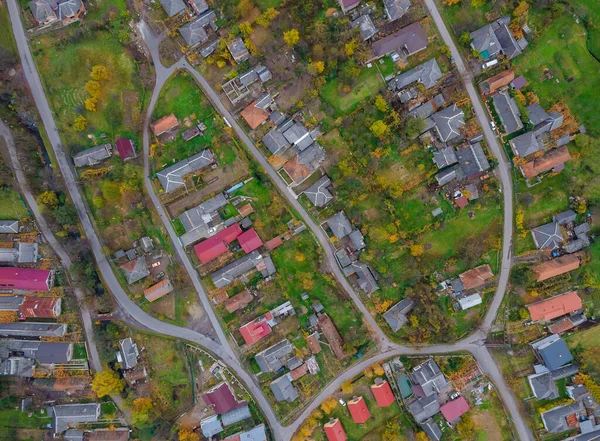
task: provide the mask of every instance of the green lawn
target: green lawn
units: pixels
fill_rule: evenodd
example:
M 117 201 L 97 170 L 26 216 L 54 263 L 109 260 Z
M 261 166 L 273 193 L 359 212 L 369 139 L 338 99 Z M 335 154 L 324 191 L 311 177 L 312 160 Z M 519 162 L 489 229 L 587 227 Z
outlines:
M 2 5 L 0 8 L 0 27 L 6 31 L 0 32 L 0 47 L 4 48 L 11 54 L 15 56 L 17 55 L 17 51 L 15 43 L 13 34 L 11 30 L 10 21 L 6 5 Z
M 587 372 L 594 374 L 596 380 L 600 379 L 599 373 L 600 371 L 600 327 L 594 327 L 584 331 L 576 332 L 569 336 L 565 339 L 570 349 L 573 349 L 579 346 L 583 348 L 580 356 L 582 360 L 587 366 Z
M 574 8 L 575 12 L 582 18 L 589 33 L 588 46 L 589 50 L 598 58 L 600 58 L 600 8 L 596 0 L 569 0 L 570 5 Z
M 440 8 L 442 13 L 449 22 L 457 37 L 466 32 L 472 32 L 477 29 L 484 26 L 487 22 L 485 15 L 487 13 L 493 8 L 495 2 L 487 2 L 480 8 L 475 8 L 471 6 L 471 0 L 466 0 L 464 1 L 452 6 L 443 6 Z
M 597 92 L 600 88 L 600 62 L 591 55 L 586 46 L 586 30 L 582 24 L 576 24 L 570 15 L 564 15 L 549 26 L 530 44 L 523 56 L 515 58 L 514 65 L 518 73 L 524 74 L 529 83 L 529 87 L 540 97 L 540 103 L 546 108 L 561 100 L 565 101 L 576 118 L 585 125 L 589 133 L 597 137 L 600 133 L 600 115 L 597 111 Z M 548 68 L 555 79 L 549 80 L 543 75 L 544 68 Z M 572 77 L 572 82 L 567 81 Z
M 18 193 L 8 187 L 0 188 L 0 220 L 19 220 L 25 218 L 28 214 L 26 206 Z
M 360 102 L 368 98 L 373 98 L 381 89 L 385 85 L 376 67 L 374 66 L 370 68 L 363 68 L 357 80 L 357 84 L 350 92 L 345 93 L 341 90 L 340 81 L 336 77 L 323 86 L 321 90 L 321 97 L 335 109 L 338 114 L 346 114 L 352 112 Z
M 269 8 L 277 8 L 282 2 L 283 4 L 283 0 L 256 0 L 256 3 L 262 12 Z
M 41 415 L 39 411 L 35 411 L 31 417 L 28 416 L 28 412 L 22 412 L 16 409 L 19 405 L 19 400 L 11 396 L 0 399 L 0 439 L 5 440 L 12 440 L 17 439 L 17 429 L 42 429 L 48 424 L 52 422 L 51 418 L 44 415 Z

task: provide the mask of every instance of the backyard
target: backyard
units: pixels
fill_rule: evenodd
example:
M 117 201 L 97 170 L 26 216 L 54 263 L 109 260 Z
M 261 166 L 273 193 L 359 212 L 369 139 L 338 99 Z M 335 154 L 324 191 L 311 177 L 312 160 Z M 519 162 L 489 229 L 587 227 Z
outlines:
M 20 220 L 28 216 L 27 209 L 19 193 L 18 193 L 7 186 L 0 187 L 0 220 Z

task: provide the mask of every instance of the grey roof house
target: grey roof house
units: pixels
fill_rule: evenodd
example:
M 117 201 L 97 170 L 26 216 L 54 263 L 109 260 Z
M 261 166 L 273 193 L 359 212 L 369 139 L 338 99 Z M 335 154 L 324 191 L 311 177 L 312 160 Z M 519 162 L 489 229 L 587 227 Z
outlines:
M 498 54 L 503 53 L 507 58 L 511 59 L 520 54 L 521 49 L 512 35 L 508 26 L 510 23 L 510 17 L 503 17 L 490 24 L 486 25 L 470 34 L 472 48 L 479 53 L 484 60 L 495 58 Z
M 211 276 L 211 278 L 216 287 L 219 288 L 226 286 L 241 276 L 257 269 L 265 278 L 275 273 L 276 269 L 270 256 L 263 257 L 258 251 L 252 251 L 252 252 L 229 264 L 215 272 Z
M 142 256 L 132 260 L 124 263 L 120 265 L 121 270 L 122 269 L 125 276 L 128 284 L 130 285 L 148 276 L 150 273 L 147 267 L 145 258 L 146 257 Z
M 384 6 L 388 20 L 391 22 L 396 20 L 404 16 L 407 12 L 411 5 L 410 0 L 384 0 Z
M 442 434 L 441 430 L 437 424 L 431 418 L 424 422 L 420 424 L 421 429 L 423 430 L 430 440 L 435 441 L 440 441 Z
M 378 31 L 373 22 L 370 15 L 366 14 L 362 15 L 351 23 L 353 28 L 358 28 L 361 35 L 364 41 L 371 39 Z
M 48 415 L 53 418 L 52 427 L 55 434 L 59 434 L 65 431 L 70 427 L 76 426 L 77 424 L 86 423 L 97 422 L 100 415 L 100 403 L 92 403 L 90 404 L 70 404 L 54 406 L 48 408 Z
M 553 220 L 559 225 L 565 225 L 573 222 L 576 220 L 577 214 L 572 210 L 567 210 L 557 214 L 553 216 Z M 589 223 L 584 225 L 588 225 L 587 230 L 583 232 L 589 231 Z M 578 230 L 581 231 L 581 225 Z M 578 226 L 574 229 L 577 230 Z M 587 229 L 584 226 L 583 229 Z M 577 235 L 577 231 L 576 232 Z
M 327 175 L 323 175 L 320 179 L 305 190 L 304 193 L 314 206 L 319 208 L 323 207 L 329 203 L 333 198 L 333 196 L 329 190 L 329 188 L 331 185 L 331 181 Z
M 0 234 L 15 234 L 19 232 L 19 221 L 17 220 L 0 220 Z
M 39 323 L 26 321 L 28 322 L 0 323 L 0 336 L 7 337 L 33 337 L 37 338 L 44 337 L 62 337 L 65 335 L 67 328 L 67 324 L 49 323 Z
M 551 371 L 555 370 L 573 361 L 573 357 L 568 348 L 564 340 L 560 338 L 555 338 L 540 345 L 535 348 L 547 368 Z M 550 337 L 556 337 L 554 335 Z
M 539 400 L 547 399 L 549 400 L 558 398 L 560 395 L 557 386 L 549 370 L 545 372 L 533 374 L 528 376 L 528 381 L 532 390 L 534 396 Z
M 396 332 L 404 326 L 408 322 L 407 314 L 413 310 L 415 306 L 415 302 L 409 298 L 405 298 L 393 306 L 384 313 L 383 316 L 385 320 L 391 328 L 393 332 Z
M 559 224 L 558 222 L 553 221 L 553 222 L 537 227 L 532 230 L 532 235 L 537 249 L 550 248 L 548 249 L 553 250 L 561 247 L 565 240 Z
M 200 427 L 202 432 L 205 437 L 209 439 L 213 436 L 224 431 L 224 429 L 219 419 L 219 415 L 216 414 L 209 417 L 205 418 L 200 421 Z
M 354 274 L 357 278 L 357 283 L 360 288 L 366 293 L 370 295 L 371 294 L 379 289 L 378 285 L 371 269 L 365 262 L 356 261 L 349 265 L 343 268 L 344 275 L 349 276 Z
M 108 143 L 93 147 L 89 149 L 84 150 L 78 153 L 73 156 L 73 160 L 76 167 L 81 167 L 92 166 L 98 164 L 102 161 L 108 158 L 112 155 L 112 145 Z
M 290 379 L 288 374 L 286 374 L 270 382 L 270 388 L 274 395 L 277 402 L 285 401 L 290 402 L 294 401 L 299 397 L 298 393 L 296 389 L 293 385 Z
M 474 144 L 470 144 L 466 147 L 457 151 L 457 157 L 460 165 L 466 178 L 470 178 L 482 173 L 490 169 L 490 165 L 482 148 L 479 142 Z
M 181 161 L 162 170 L 157 173 L 157 176 L 165 192 L 169 192 L 185 185 L 184 178 L 187 175 L 197 171 L 214 163 L 215 159 L 214 153 L 210 149 L 205 149 L 199 153 Z
M 185 41 L 187 45 L 192 46 L 206 42 L 210 38 L 206 28 L 210 26 L 214 32 L 217 30 L 216 19 L 216 14 L 211 10 L 205 12 L 200 16 L 180 27 L 179 32 Z
M 445 389 L 450 383 L 444 376 L 436 362 L 431 358 L 414 368 L 410 376 L 413 383 L 420 385 L 426 397 L 435 394 L 436 394 Z
M 294 346 L 286 339 L 256 354 L 255 359 L 263 373 L 271 372 L 275 372 L 284 366 L 285 362 L 291 355 L 294 351 Z
M 372 46 L 373 59 L 377 59 L 396 51 L 400 56 L 407 57 L 425 49 L 428 44 L 428 39 L 424 31 L 419 22 L 415 22 L 396 32 L 373 43 Z
M 458 159 L 455 151 L 453 147 L 445 147 L 435 152 L 434 155 L 433 160 L 439 169 L 442 169 L 446 167 L 457 163 Z
M 159 1 L 169 16 L 171 17 L 185 11 L 186 6 L 183 0 L 159 0 Z
M 243 39 L 239 38 L 234 38 L 231 42 L 227 44 L 228 49 L 236 63 L 238 63 L 249 59 L 250 54 L 244 43 Z
M 531 131 L 522 134 L 510 140 L 509 143 L 513 151 L 516 156 L 525 157 L 530 155 L 542 149 L 543 147 L 542 143 L 538 139 L 533 131 Z
M 459 130 L 464 124 L 464 112 L 455 104 L 453 104 L 431 116 L 435 124 L 435 127 L 440 140 L 447 143 L 457 139 L 461 137 Z
M 344 211 L 340 211 L 333 216 L 326 220 L 327 225 L 333 234 L 336 238 L 341 239 L 345 237 L 351 233 L 353 229 L 351 224 L 349 220 L 345 215 Z
M 559 433 L 570 429 L 566 419 L 572 415 L 577 415 L 583 411 L 584 409 L 582 402 L 576 402 L 568 405 L 555 407 L 541 414 L 541 416 L 544 426 L 549 433 Z
M 520 112 L 513 98 L 504 90 L 493 97 L 493 103 L 497 113 L 502 123 L 504 129 L 503 132 L 506 135 L 513 133 L 523 128 L 523 124 L 520 117 Z
M 408 403 L 408 409 L 413 415 L 417 423 L 423 423 L 433 416 L 440 412 L 440 404 L 438 400 L 438 395 L 439 394 L 435 393 L 421 398 L 417 398 L 412 401 Z
M 139 351 L 136 342 L 135 344 L 131 338 L 127 338 L 119 341 L 119 351 L 117 354 L 117 359 L 122 365 L 125 370 L 134 368 L 137 364 L 137 359 L 139 355 Z
M 436 85 L 439 80 L 443 77 L 441 70 L 435 58 L 433 58 L 397 76 L 388 83 L 389 90 L 394 91 L 399 91 L 411 84 L 416 83 L 424 84 L 422 85 L 428 89 Z
M 226 427 L 252 417 L 249 406 L 247 405 L 240 406 L 230 410 L 221 415 L 222 424 Z
M 460 180 L 465 178 L 464 174 L 459 164 L 455 164 L 442 170 L 435 175 L 436 180 L 440 186 L 444 186 L 451 182 L 455 180 Z

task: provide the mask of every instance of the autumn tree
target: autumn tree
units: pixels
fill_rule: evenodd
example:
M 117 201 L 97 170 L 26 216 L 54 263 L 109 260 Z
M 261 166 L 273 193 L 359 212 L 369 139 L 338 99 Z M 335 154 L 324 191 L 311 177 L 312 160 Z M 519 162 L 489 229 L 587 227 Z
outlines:
M 284 32 L 283 37 L 285 42 L 289 47 L 293 47 L 294 46 L 299 42 L 300 36 L 298 30 L 294 29 L 291 29 L 291 30 Z
M 457 4 L 460 3 L 461 0 L 444 0 L 444 4 L 447 6 L 452 6 Z
M 279 15 L 279 11 L 273 8 L 269 8 L 264 12 L 257 18 L 255 23 L 260 26 L 265 28 L 269 26 L 272 21 L 273 20 Z
M 382 95 L 377 95 L 376 99 L 375 100 L 375 107 L 381 112 L 386 113 L 390 110 L 389 109 L 388 105 L 385 99 Z
M 341 384 L 341 391 L 345 394 L 349 394 L 353 392 L 354 388 L 354 386 L 351 380 L 347 380 Z
M 383 376 L 385 372 L 383 367 L 381 364 L 377 363 L 374 365 L 373 366 L 373 371 L 375 375 L 379 376 Z
M 380 139 L 384 138 L 387 136 L 389 132 L 389 128 L 387 124 L 382 120 L 377 120 L 370 126 L 370 130 L 373 135 Z
M 400 425 L 398 421 L 393 419 L 387 422 L 385 430 L 382 435 L 382 441 L 397 441 L 405 438 L 402 435 L 402 431 Z
M 246 21 L 239 24 L 239 29 L 242 35 L 246 37 L 251 36 L 254 31 L 250 22 Z
M 471 7 L 474 8 L 480 8 L 484 6 L 486 2 L 486 0 L 471 0 Z
M 413 139 L 422 133 L 426 126 L 425 120 L 421 118 L 408 118 L 405 123 L 403 132 L 408 139 Z
M 96 374 L 92 382 L 92 390 L 96 393 L 99 398 L 101 398 L 107 395 L 119 394 L 124 389 L 124 382 L 114 370 L 110 369 L 105 369 L 105 370 Z
M 414 244 L 410 246 L 410 252 L 411 256 L 416 257 L 420 256 L 424 254 L 424 246 L 421 244 Z
M 465 32 L 461 34 L 459 38 L 459 42 L 462 46 L 467 47 L 471 46 L 470 45 L 471 40 L 470 35 L 468 32 Z
M 181 428 L 178 432 L 178 440 L 181 441 L 198 441 L 200 440 L 200 436 L 196 433 L 194 431 Z
M 530 4 L 525 1 L 521 1 L 514 10 L 513 12 L 513 16 L 517 18 L 523 17 L 528 14 L 529 8 L 530 10 Z
M 358 47 L 358 43 L 356 39 L 352 39 L 352 40 L 346 43 L 344 47 L 345 53 L 347 57 L 349 57 L 353 56 L 356 51 Z
M 132 420 L 133 424 L 137 427 L 144 427 L 154 419 L 153 408 L 153 404 L 151 398 L 141 397 L 133 400 L 132 405 Z
M 415 439 L 417 441 L 429 441 L 429 439 L 425 432 L 421 431 L 416 434 Z
M 329 397 L 323 401 L 320 407 L 321 409 L 326 415 L 330 415 L 333 410 L 337 407 L 338 403 L 338 401 L 333 397 Z
M 109 76 L 109 71 L 106 66 L 102 65 L 97 65 L 92 67 L 92 72 L 91 70 L 90 76 L 92 79 L 97 81 L 108 80 Z
M 474 437 L 474 424 L 470 414 L 466 414 L 461 417 L 460 422 L 456 425 L 456 429 L 460 436 L 460 440 L 472 440 Z
M 85 100 L 85 107 L 88 111 L 92 111 L 93 112 L 97 111 L 97 98 L 93 97 L 90 97 Z
M 369 366 L 363 371 L 363 375 L 368 378 L 372 378 L 373 376 L 373 370 L 371 366 Z
M 79 115 L 75 120 L 73 125 L 73 129 L 77 132 L 81 132 L 87 129 L 88 125 L 88 121 L 87 120 L 83 115 Z
M 316 61 L 308 64 L 307 69 L 307 70 L 312 76 L 316 76 L 322 73 L 323 73 L 324 69 L 325 69 L 325 65 L 323 61 Z
M 37 201 L 38 199 L 38 203 L 40 203 L 49 208 L 53 208 L 57 206 L 59 202 L 56 192 L 49 190 L 47 190 L 39 195 Z

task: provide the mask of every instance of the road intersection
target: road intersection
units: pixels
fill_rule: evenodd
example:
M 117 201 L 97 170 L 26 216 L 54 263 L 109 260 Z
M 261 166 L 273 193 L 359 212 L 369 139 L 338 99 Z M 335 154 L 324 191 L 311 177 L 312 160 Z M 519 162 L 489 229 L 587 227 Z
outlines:
M 533 440 L 532 433 L 519 412 L 516 401 L 507 386 L 502 375 L 484 344 L 486 336 L 496 316 L 507 288 L 511 262 L 511 250 L 513 230 L 513 205 L 509 163 L 492 131 L 469 74 L 433 0 L 424 0 L 445 42 L 449 46 L 481 124 L 488 146 L 499 162 L 498 171 L 503 191 L 505 212 L 502 261 L 497 290 L 486 315 L 478 331 L 461 341 L 450 344 L 415 347 L 399 345 L 390 341 L 343 275 L 335 259 L 331 245 L 324 233 L 292 195 L 283 181 L 221 102 L 217 94 L 203 76 L 183 58 L 167 69 L 160 62 L 158 47 L 160 40 L 142 20 L 139 29 L 151 53 L 155 66 L 157 79 L 144 124 L 144 165 L 146 170 L 145 185 L 152 201 L 175 247 L 176 254 L 188 272 L 200 299 L 216 331 L 218 342 L 197 332 L 165 323 L 148 315 L 131 300 L 119 283 L 102 249 L 101 243 L 77 184 L 70 161 L 66 155 L 43 87 L 29 48 L 16 0 L 7 0 L 11 22 L 26 77 L 69 193 L 79 215 L 83 229 L 89 241 L 102 279 L 126 315 L 127 320 L 157 332 L 193 342 L 212 352 L 228 364 L 253 395 L 268 421 L 277 440 L 288 441 L 310 413 L 328 396 L 337 390 L 342 382 L 356 375 L 373 362 L 399 355 L 420 354 L 424 355 L 466 351 L 474 355 L 482 369 L 493 381 L 514 424 L 518 437 L 523 441 Z M 283 426 L 277 419 L 255 378 L 249 375 L 232 347 L 214 312 L 197 273 L 176 236 L 169 219 L 153 190 L 148 173 L 149 125 L 152 112 L 163 84 L 176 69 L 185 69 L 193 76 L 222 116 L 227 119 L 241 140 L 302 218 L 324 249 L 332 272 L 361 312 L 372 331 L 379 351 L 377 355 L 354 365 L 333 381 L 303 409 L 302 413 L 291 425 Z

